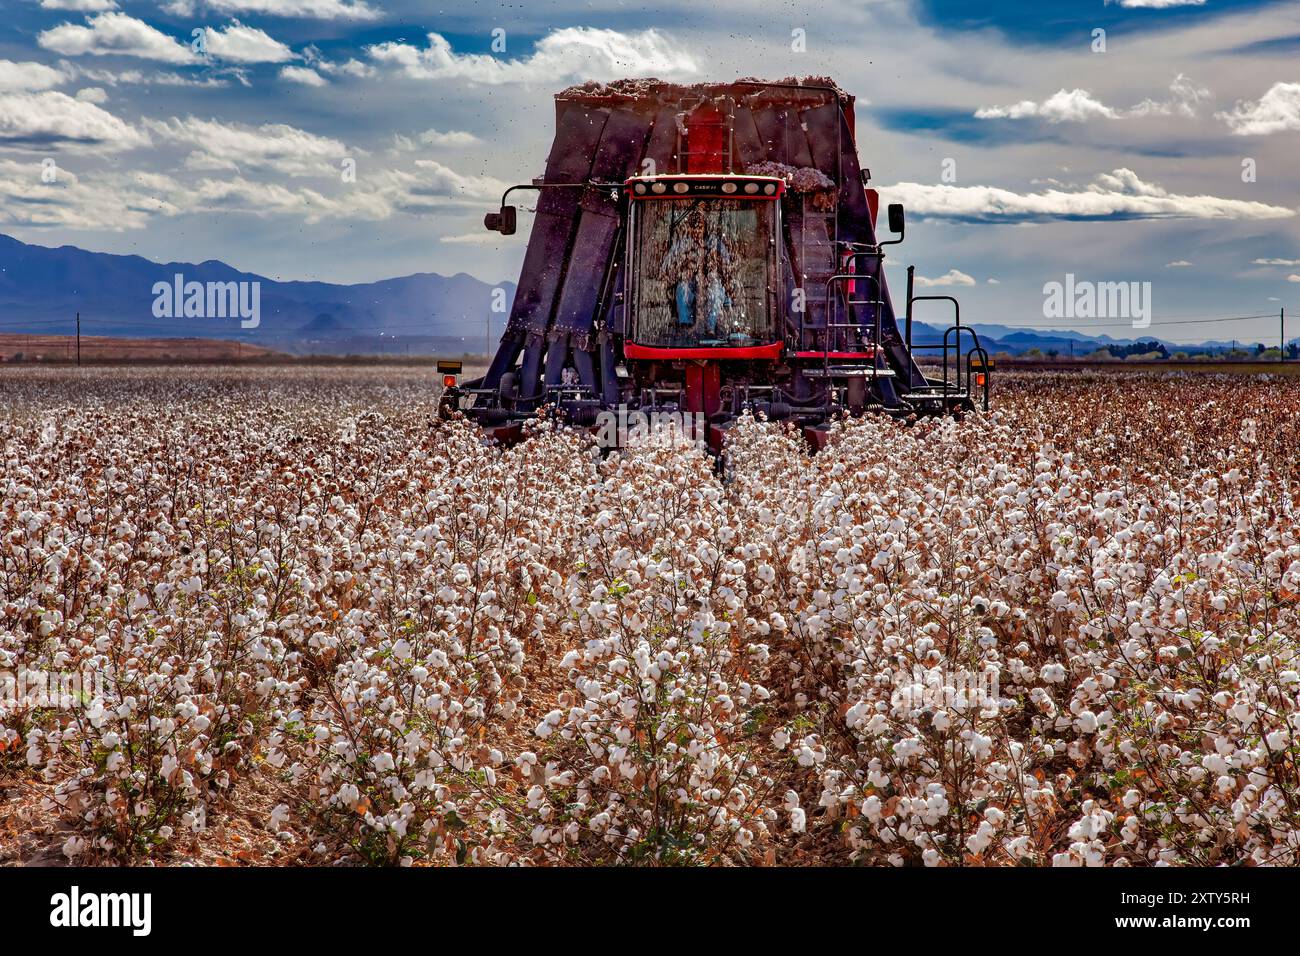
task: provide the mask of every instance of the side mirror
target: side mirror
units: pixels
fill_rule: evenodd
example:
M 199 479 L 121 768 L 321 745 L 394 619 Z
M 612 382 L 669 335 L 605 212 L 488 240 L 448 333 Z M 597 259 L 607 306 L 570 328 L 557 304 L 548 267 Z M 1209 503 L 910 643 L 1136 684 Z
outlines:
M 895 233 L 901 236 L 905 233 L 905 219 L 904 208 L 902 204 L 892 203 L 888 205 L 887 213 L 889 229 L 891 233 Z
M 515 206 L 503 205 L 498 213 L 487 213 L 484 218 L 484 224 L 487 230 L 498 232 L 503 235 L 512 235 L 516 233 L 517 217 L 517 210 Z

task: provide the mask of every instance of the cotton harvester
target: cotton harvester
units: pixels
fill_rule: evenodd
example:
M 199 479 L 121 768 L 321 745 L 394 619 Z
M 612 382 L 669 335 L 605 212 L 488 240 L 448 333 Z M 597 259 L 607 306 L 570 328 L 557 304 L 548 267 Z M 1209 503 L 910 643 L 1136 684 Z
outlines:
M 814 449 L 823 446 L 833 418 L 872 411 L 903 417 L 987 408 L 989 361 L 973 329 L 961 325 L 958 303 L 949 296 L 913 296 L 911 267 L 902 333 L 884 277 L 885 248 L 904 239 L 904 212 L 899 204 L 886 210 L 891 240 L 877 239 L 878 196 L 857 156 L 853 99 L 827 79 L 683 85 L 644 79 L 581 85 L 556 95 L 556 135 L 542 179 L 506 190 L 500 211 L 488 214 L 484 225 L 507 236 L 515 232 L 517 209 L 506 202 L 517 189 L 538 191 L 536 214 L 508 324 L 485 376 L 459 385 L 449 374 L 441 410 L 446 417 L 461 411 L 502 443 L 519 439 L 523 422 L 543 412 L 577 426 L 595 429 L 603 415 L 677 413 L 705 424 L 709 446 L 720 451 L 727 429 L 744 411 L 799 425 Z M 912 306 L 924 300 L 945 300 L 955 318 L 940 342 L 912 345 Z M 927 377 L 914 359 L 914 350 L 933 349 L 943 377 Z

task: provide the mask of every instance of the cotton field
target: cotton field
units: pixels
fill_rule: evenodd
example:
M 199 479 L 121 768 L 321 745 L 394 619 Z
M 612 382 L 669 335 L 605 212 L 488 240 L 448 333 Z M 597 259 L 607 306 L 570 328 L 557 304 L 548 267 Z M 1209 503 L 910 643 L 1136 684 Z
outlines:
M 1300 532 L 1296 530 L 1300 381 L 1183 375 L 1029 373 L 999 377 L 991 414 L 915 423 L 854 420 L 815 458 L 777 425 L 746 420 L 732 437 L 724 470 L 695 448 L 648 444 L 602 458 L 586 434 L 544 428 L 511 450 L 488 448 L 467 424 L 435 422 L 436 379 L 424 369 L 7 370 L 0 382 L 0 847 L 4 862 L 163 864 L 1118 866 L 1300 864 Z

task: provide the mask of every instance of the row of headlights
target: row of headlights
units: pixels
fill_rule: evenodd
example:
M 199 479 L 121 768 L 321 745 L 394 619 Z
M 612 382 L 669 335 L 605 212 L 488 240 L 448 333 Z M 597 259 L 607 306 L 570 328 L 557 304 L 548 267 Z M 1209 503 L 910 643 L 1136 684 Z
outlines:
M 774 196 L 777 191 L 777 185 L 773 182 L 762 183 L 754 181 L 739 182 L 728 180 L 721 183 L 720 190 L 723 194 L 733 195 L 739 192 L 753 196 L 759 195 Z M 712 185 L 717 181 L 705 180 L 695 183 L 679 180 L 671 184 L 672 192 L 679 195 L 685 195 L 692 192 L 701 193 L 712 193 L 716 191 Z M 636 182 L 632 188 L 634 193 L 639 196 L 652 195 L 663 195 L 668 193 L 670 187 L 668 183 L 656 180 L 651 182 Z

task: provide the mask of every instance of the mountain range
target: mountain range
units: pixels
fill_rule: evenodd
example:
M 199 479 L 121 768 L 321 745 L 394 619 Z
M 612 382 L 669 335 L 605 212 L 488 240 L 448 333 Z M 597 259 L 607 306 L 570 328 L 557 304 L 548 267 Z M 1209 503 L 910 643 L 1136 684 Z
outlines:
M 310 281 L 280 281 L 239 270 L 215 259 L 199 263 L 157 263 L 139 256 L 91 252 L 72 246 L 44 247 L 0 235 L 0 332 L 71 334 L 80 313 L 82 334 L 99 336 L 233 339 L 296 354 L 377 354 L 480 353 L 495 345 L 515 290 L 515 283 L 488 284 L 463 272 L 449 277 L 429 272 L 352 285 Z M 973 323 L 989 353 L 1023 354 L 1033 349 L 1081 357 L 1100 348 L 1161 340 L 1148 336 L 1128 340 L 1069 331 L 1040 331 L 1003 325 Z M 206 292 L 216 283 L 258 283 L 256 326 L 241 320 L 233 299 L 226 317 L 185 316 L 188 283 L 199 283 Z M 942 342 L 943 327 L 916 322 L 914 343 Z M 1163 342 L 1169 351 L 1223 351 L 1229 343 L 1207 342 L 1195 346 Z

